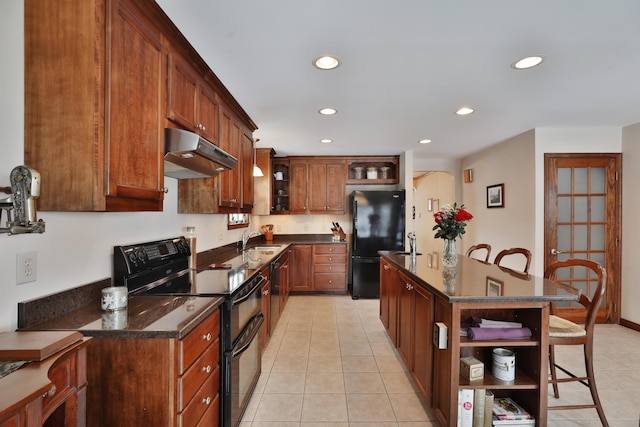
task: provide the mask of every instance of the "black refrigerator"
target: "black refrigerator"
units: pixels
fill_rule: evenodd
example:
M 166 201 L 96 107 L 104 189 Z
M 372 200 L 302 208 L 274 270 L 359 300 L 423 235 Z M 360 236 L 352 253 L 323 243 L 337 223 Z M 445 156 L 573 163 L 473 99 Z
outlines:
M 395 191 L 354 191 L 350 196 L 352 219 L 351 266 L 352 298 L 380 298 L 380 258 L 377 251 L 384 250 L 394 250 L 403 251 L 405 239 L 405 190 Z

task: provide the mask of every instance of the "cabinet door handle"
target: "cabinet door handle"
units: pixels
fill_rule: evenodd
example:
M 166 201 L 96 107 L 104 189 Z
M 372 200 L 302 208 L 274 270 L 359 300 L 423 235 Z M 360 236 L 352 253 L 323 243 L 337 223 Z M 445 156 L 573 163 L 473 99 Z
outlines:
M 268 290 L 264 290 L 263 293 L 264 296 L 268 296 L 269 295 L 269 291 Z
M 208 374 L 212 371 L 211 365 L 207 365 L 207 366 L 202 368 L 202 371 Z
M 42 397 L 45 398 L 49 397 L 53 397 L 57 391 L 57 388 L 55 384 L 52 384 L 51 388 L 46 392 L 44 393 Z
M 389 270 L 389 266 L 385 265 L 383 265 L 383 269 L 388 271 Z
M 211 397 L 208 396 L 208 397 L 202 399 L 202 403 L 206 405 L 209 405 L 211 402 Z
M 211 333 L 207 333 L 206 335 L 203 335 L 202 339 L 206 341 L 211 341 L 212 336 Z
M 165 194 L 167 194 L 169 191 L 168 187 L 164 187 L 159 191 Z

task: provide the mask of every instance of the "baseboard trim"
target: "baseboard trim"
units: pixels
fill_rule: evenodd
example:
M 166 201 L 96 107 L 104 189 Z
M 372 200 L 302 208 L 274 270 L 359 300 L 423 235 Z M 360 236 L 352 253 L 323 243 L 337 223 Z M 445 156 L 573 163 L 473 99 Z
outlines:
M 623 319 L 620 320 L 620 325 L 640 332 L 640 324 Z

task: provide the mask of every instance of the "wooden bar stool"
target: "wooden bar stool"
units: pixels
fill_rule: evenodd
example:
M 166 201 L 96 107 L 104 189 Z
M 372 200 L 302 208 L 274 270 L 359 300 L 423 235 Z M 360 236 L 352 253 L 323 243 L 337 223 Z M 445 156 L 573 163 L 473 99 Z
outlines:
M 496 265 L 500 265 L 500 263 L 504 257 L 512 255 L 523 255 L 526 259 L 524 270 L 521 270 L 525 273 L 528 273 L 528 269 L 529 269 L 532 257 L 531 253 L 529 250 L 522 248 L 509 248 L 511 249 L 506 249 L 499 252 L 496 256 L 493 263 Z
M 484 260 L 485 263 L 488 263 L 491 251 L 491 246 L 488 244 L 478 244 L 471 246 L 467 251 L 465 255 L 468 257 L 473 257 L 471 256 L 474 251 L 481 250 L 486 250 L 486 256 Z
M 571 382 L 579 382 L 589 388 L 593 402 L 593 404 L 548 406 L 548 410 L 576 409 L 595 408 L 603 426 L 609 427 L 597 391 L 593 367 L 593 342 L 595 322 L 599 308 L 604 296 L 607 278 L 606 270 L 601 266 L 593 261 L 581 259 L 566 259 L 568 260 L 554 262 L 545 270 L 544 277 L 551 279 L 555 278 L 557 270 L 563 268 L 571 268 L 570 278 L 579 277 L 578 281 L 590 283 L 597 280 L 597 284 L 592 298 L 581 292 L 578 302 L 586 308 L 583 321 L 578 324 L 562 318 L 556 315 L 557 309 L 556 305 L 552 303 L 549 330 L 549 355 L 550 377 L 549 383 L 553 384 L 554 396 L 559 399 L 558 383 Z M 566 369 L 556 364 L 554 349 L 556 345 L 581 345 L 583 348 L 586 376 L 577 376 Z M 557 378 L 557 368 L 566 374 L 568 378 Z M 587 269 L 588 275 L 576 271 Z

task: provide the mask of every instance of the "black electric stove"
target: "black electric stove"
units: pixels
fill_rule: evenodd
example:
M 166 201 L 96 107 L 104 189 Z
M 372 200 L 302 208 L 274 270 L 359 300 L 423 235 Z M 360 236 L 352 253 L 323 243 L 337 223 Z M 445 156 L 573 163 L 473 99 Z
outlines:
M 184 236 L 171 239 L 114 247 L 114 286 L 126 286 L 130 295 L 170 295 L 219 296 L 224 298 L 221 311 L 221 364 L 220 387 L 222 394 L 220 410 L 220 426 L 231 427 L 238 425 L 255 387 L 261 371 L 261 348 L 259 344 L 258 333 L 265 318 L 261 310 L 262 286 L 266 279 L 262 276 L 257 268 L 250 268 L 253 261 L 246 256 L 237 257 L 220 267 L 202 270 L 191 270 L 189 266 L 190 248 Z
M 231 295 L 241 291 L 242 286 L 251 278 L 258 275 L 258 270 L 250 267 L 251 261 L 239 256 L 219 267 L 193 271 L 189 269 L 190 248 L 184 236 L 172 239 L 124 246 L 115 246 L 114 251 L 114 286 L 127 286 L 130 295 L 150 295 L 154 294 L 170 295 L 181 294 L 215 296 Z

